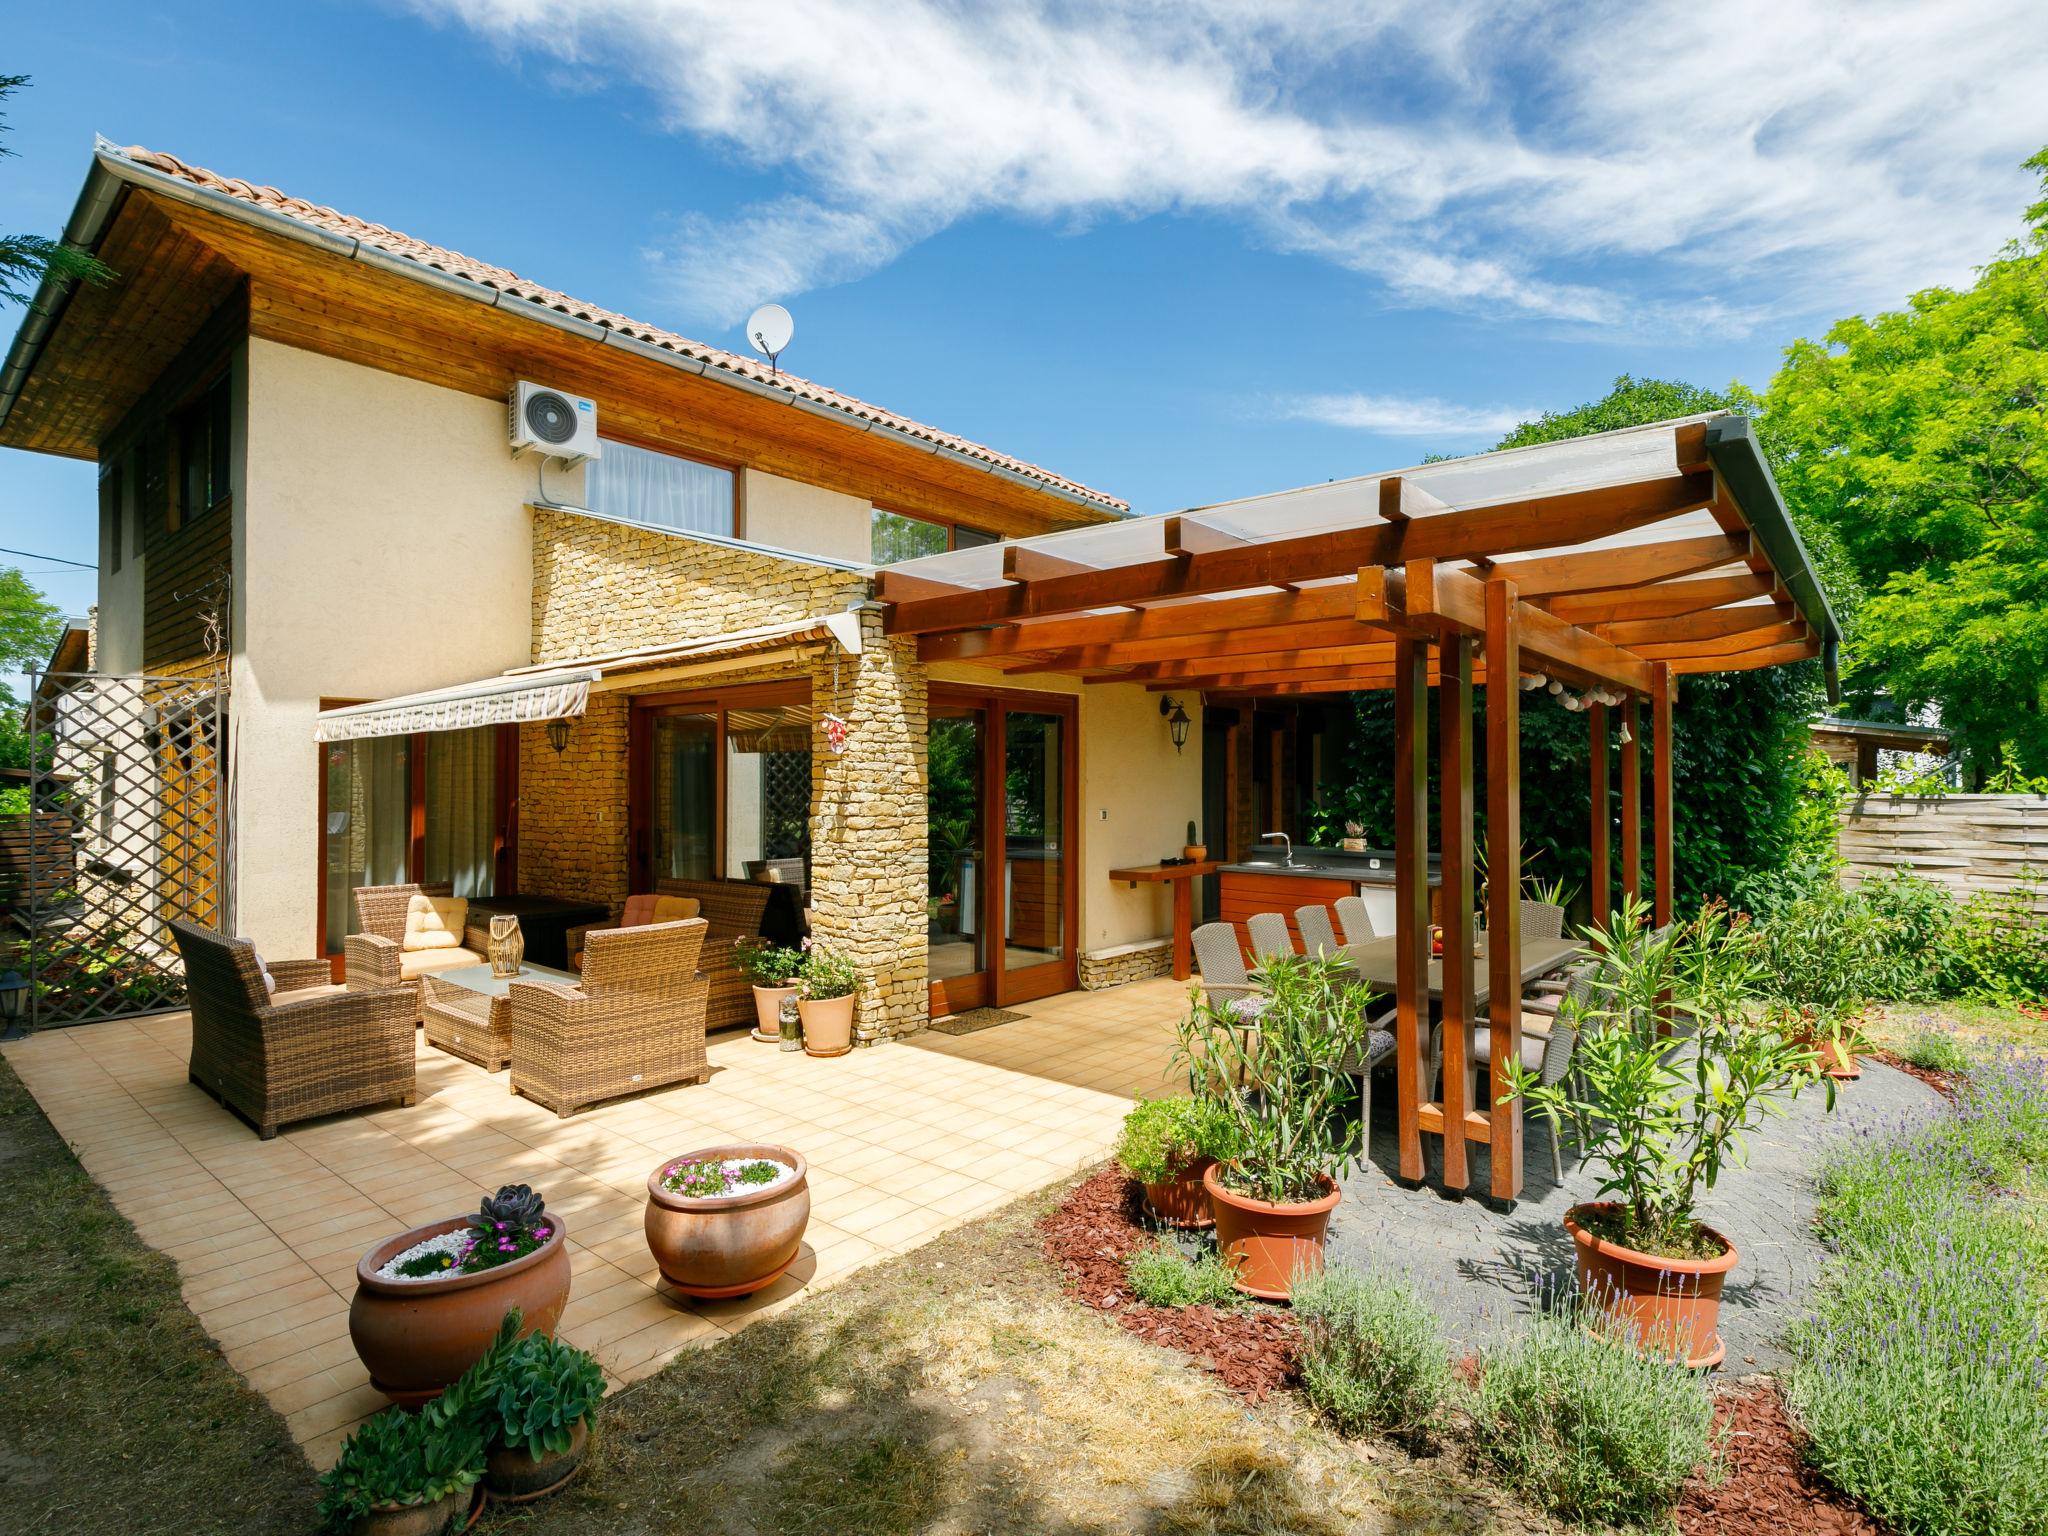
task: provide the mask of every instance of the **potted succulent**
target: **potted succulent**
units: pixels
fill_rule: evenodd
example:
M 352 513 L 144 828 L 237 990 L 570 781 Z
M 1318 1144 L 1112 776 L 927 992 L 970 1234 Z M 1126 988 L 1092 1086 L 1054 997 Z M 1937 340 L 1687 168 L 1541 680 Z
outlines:
M 1125 1118 L 1116 1151 L 1117 1161 L 1127 1174 L 1143 1186 L 1147 1204 L 1157 1217 L 1171 1226 L 1206 1229 L 1215 1223 L 1203 1177 L 1220 1156 L 1227 1156 L 1231 1148 L 1228 1120 L 1211 1104 L 1184 1097 L 1140 1099 Z
M 1285 1299 L 1296 1273 L 1321 1269 L 1323 1237 L 1340 1196 L 1338 1181 L 1357 1160 L 1358 1123 L 1343 1112 L 1352 1062 L 1361 1057 L 1367 1034 L 1365 1011 L 1370 995 L 1338 957 L 1269 957 L 1262 972 L 1266 1004 L 1253 1031 L 1229 1009 L 1210 1004 L 1197 988 L 1180 1026 L 1176 1060 L 1187 1068 L 1193 1100 L 1220 1119 L 1228 1155 L 1205 1171 L 1202 1182 L 1212 1204 L 1219 1254 L 1234 1268 L 1237 1289 L 1262 1298 Z
M 1343 824 L 1344 834 L 1340 840 L 1340 848 L 1344 851 L 1361 853 L 1366 851 L 1368 846 L 1364 834 L 1364 825 L 1356 821 L 1347 821 Z
M 797 995 L 796 979 L 805 958 L 799 949 L 773 944 L 758 938 L 744 938 L 734 942 L 733 951 L 734 963 L 751 983 L 757 1018 L 754 1038 L 765 1043 L 777 1043 L 781 1038 L 782 1004 Z
M 837 949 L 806 939 L 797 976 L 798 1004 L 807 1055 L 832 1057 L 846 1054 L 851 1048 L 854 1011 L 860 975 L 854 960 Z
M 807 1161 L 792 1148 L 770 1144 L 737 1144 L 706 1148 L 664 1162 L 650 1174 L 643 1222 L 648 1246 L 666 1280 L 685 1295 L 709 1299 L 751 1294 L 777 1279 L 797 1257 L 811 1208 Z
M 480 1405 L 488 1444 L 484 1485 L 495 1502 L 523 1504 L 558 1490 L 576 1473 L 587 1448 L 591 1425 L 605 1393 L 602 1369 L 591 1355 L 542 1333 L 519 1338 L 497 1365 L 488 1392 Z
M 415 1406 L 435 1397 L 485 1354 L 504 1316 L 515 1307 L 524 1315 L 526 1332 L 552 1333 L 568 1297 L 571 1280 L 565 1225 L 545 1208 L 543 1196 L 524 1185 L 504 1186 L 472 1215 L 443 1218 L 375 1244 L 357 1263 L 357 1287 L 350 1309 L 350 1336 L 377 1389 L 402 1406 Z
M 1193 819 L 1187 823 L 1187 840 L 1181 851 L 1183 859 L 1192 863 L 1199 863 L 1207 857 L 1207 847 L 1200 842 L 1197 824 Z
M 1597 1007 L 1583 1011 L 1569 998 L 1559 1012 L 1559 1025 L 1579 1031 L 1572 1075 L 1546 1087 L 1536 1073 L 1514 1064 L 1509 1094 L 1548 1116 L 1554 1135 L 1568 1121 L 1588 1163 L 1602 1169 L 1601 1198 L 1571 1207 L 1562 1221 L 1574 1245 L 1580 1294 L 1602 1327 L 1624 1329 L 1644 1349 L 1700 1369 L 1717 1364 L 1726 1352 L 1717 1326 L 1722 1287 L 1740 1257 L 1733 1241 L 1698 1220 L 1694 1207 L 1725 1167 L 1741 1161 L 1743 1133 L 1817 1080 L 1833 1103 L 1834 1083 L 1818 1071 L 1818 1057 L 1783 1019 L 1753 1019 L 1752 1001 L 1763 970 L 1746 924 L 1714 903 L 1693 922 L 1660 935 L 1649 930 L 1645 905 L 1630 901 L 1588 939 L 1604 964 Z

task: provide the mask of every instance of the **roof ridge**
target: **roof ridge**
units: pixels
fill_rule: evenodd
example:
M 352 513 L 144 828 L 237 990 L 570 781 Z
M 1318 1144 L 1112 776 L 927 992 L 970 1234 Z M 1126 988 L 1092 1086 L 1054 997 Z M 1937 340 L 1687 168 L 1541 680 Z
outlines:
M 222 175 L 170 153 L 137 145 L 121 147 L 101 141 L 99 152 L 151 172 L 248 203 L 307 226 L 354 239 L 385 253 L 552 310 L 836 410 L 856 420 L 877 424 L 1022 476 L 1114 512 L 1129 512 L 1129 503 L 1031 462 L 901 415 L 857 397 L 724 349 L 584 301 L 501 267 L 285 192 L 274 186 Z

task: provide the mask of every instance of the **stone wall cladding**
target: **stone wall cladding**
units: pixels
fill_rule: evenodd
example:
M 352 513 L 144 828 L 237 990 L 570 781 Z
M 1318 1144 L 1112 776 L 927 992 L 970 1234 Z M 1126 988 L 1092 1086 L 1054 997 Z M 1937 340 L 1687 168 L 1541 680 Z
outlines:
M 927 926 L 926 681 L 913 638 L 885 638 L 878 610 L 862 614 L 864 653 L 856 659 L 825 643 L 808 646 L 803 657 L 648 685 L 647 692 L 721 688 L 807 676 L 812 689 L 811 919 L 815 937 L 853 955 L 863 976 L 855 1033 L 862 1044 L 912 1032 L 928 1021 Z M 869 593 L 864 575 L 563 513 L 534 511 L 534 662 L 547 663 L 842 611 Z M 569 747 L 557 758 L 541 725 L 522 727 L 518 866 L 523 887 L 546 894 L 601 897 L 617 908 L 629 893 L 627 692 L 592 693 L 589 712 L 572 726 Z M 835 713 L 851 724 L 844 754 L 831 754 L 825 731 L 825 714 Z
M 1171 971 L 1172 945 L 1170 938 L 1120 946 L 1081 955 L 1079 959 L 1079 986 L 1085 990 L 1099 990 L 1130 982 L 1168 976 Z

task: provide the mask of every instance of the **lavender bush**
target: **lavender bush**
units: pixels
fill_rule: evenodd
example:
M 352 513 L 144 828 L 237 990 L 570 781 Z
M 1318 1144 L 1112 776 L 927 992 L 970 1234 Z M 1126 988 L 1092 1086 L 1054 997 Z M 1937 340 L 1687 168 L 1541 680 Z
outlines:
M 1816 1312 L 1796 1333 L 1798 1363 L 1788 1382 L 1791 1401 L 1812 1437 L 1810 1456 L 1832 1479 L 1907 1536 L 2035 1536 L 2048 1527 L 2048 1241 L 2040 1197 L 2048 1170 L 2048 1066 L 2006 1051 L 1976 1069 L 1954 1111 L 1923 1127 L 1863 1138 L 1831 1159 L 1821 1180 L 1823 1228 L 1840 1253 L 1818 1296 Z

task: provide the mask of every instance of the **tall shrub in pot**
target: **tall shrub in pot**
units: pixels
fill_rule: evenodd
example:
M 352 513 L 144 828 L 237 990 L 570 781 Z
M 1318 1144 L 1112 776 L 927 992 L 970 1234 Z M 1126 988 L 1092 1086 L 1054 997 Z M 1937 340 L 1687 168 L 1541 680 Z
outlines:
M 1649 930 L 1645 905 L 1631 901 L 1586 937 L 1604 965 L 1593 1008 L 1566 1001 L 1560 1023 L 1579 1032 L 1573 1072 L 1565 1080 L 1544 1086 L 1536 1073 L 1514 1065 L 1509 1094 L 1549 1117 L 1555 1135 L 1567 1121 L 1587 1160 L 1603 1172 L 1598 1199 L 1571 1207 L 1562 1220 L 1574 1244 L 1580 1289 L 1600 1314 L 1634 1329 L 1641 1347 L 1701 1368 L 1718 1363 L 1726 1351 L 1717 1328 L 1721 1289 L 1740 1257 L 1733 1241 L 1698 1220 L 1695 1206 L 1725 1168 L 1741 1164 L 1743 1135 L 1809 1085 L 1822 1084 L 1832 1109 L 1835 1088 L 1789 1013 L 1758 1015 L 1755 999 L 1764 975 L 1758 945 L 1746 922 L 1711 904 L 1692 922 L 1662 934 Z
M 1348 1062 L 1365 1042 L 1368 993 L 1347 963 L 1333 957 L 1286 956 L 1269 959 L 1262 970 L 1265 1006 L 1253 1027 L 1231 1010 L 1212 1006 L 1197 990 L 1180 1025 L 1176 1061 L 1187 1069 L 1192 1097 L 1226 1124 L 1230 1156 L 1204 1172 L 1204 1183 L 1213 1207 L 1219 1251 L 1234 1268 L 1238 1289 L 1267 1299 L 1285 1299 L 1296 1273 L 1319 1269 L 1329 1217 L 1339 1200 L 1338 1180 L 1355 1164 L 1359 1150 L 1359 1123 L 1347 1112 Z

